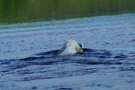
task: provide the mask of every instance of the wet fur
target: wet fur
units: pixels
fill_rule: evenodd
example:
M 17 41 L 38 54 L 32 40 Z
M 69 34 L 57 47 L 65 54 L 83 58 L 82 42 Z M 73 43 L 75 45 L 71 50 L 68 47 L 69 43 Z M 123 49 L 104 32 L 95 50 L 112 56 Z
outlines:
M 79 47 L 75 40 L 69 40 L 65 42 L 63 46 L 58 52 L 59 53 L 61 53 L 61 55 L 67 55 L 76 53 L 81 52 L 83 52 L 83 49 Z

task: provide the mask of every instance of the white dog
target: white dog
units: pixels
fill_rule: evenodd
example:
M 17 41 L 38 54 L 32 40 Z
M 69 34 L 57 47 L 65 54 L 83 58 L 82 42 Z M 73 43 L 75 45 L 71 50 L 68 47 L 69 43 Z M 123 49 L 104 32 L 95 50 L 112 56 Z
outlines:
M 74 54 L 78 52 L 83 52 L 83 49 L 82 48 L 78 46 L 77 42 L 74 40 L 69 40 L 65 42 L 62 48 L 58 51 L 60 54 L 61 55 L 70 55 Z

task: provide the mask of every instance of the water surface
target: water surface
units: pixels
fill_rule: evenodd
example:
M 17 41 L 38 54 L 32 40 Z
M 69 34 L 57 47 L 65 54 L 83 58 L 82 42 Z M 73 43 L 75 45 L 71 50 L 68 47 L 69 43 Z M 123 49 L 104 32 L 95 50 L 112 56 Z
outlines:
M 25 89 L 38 89 L 43 90 L 41 89 L 54 90 L 64 90 L 62 89 L 70 90 L 74 90 L 101 89 L 118 89 L 133 90 L 135 81 L 134 76 L 135 78 L 135 72 L 134 74 L 135 69 L 134 65 L 135 65 L 134 61 L 135 57 L 135 52 L 130 53 L 126 53 L 124 54 L 120 52 L 113 52 L 106 50 L 105 50 L 84 49 L 84 53 L 79 53 L 72 56 L 66 56 L 62 57 L 58 55 L 57 50 L 48 52 L 44 52 L 36 54 L 36 56 L 19 59 L 13 59 L 8 61 L 2 60 L 4 61 L 0 61 L 1 69 L 0 67 L 1 76 L 4 78 L 1 78 L 0 87 L 3 89 L 10 89 L 8 88 L 24 90 Z
M 5 90 L 29 90 L 33 89 L 42 90 L 104 90 L 134 90 L 135 86 L 135 48 L 135 15 L 134 13 L 135 9 L 134 0 L 67 0 L 65 3 L 65 0 L 7 0 L 0 0 L 0 78 L 0 89 Z M 61 48 L 64 42 L 69 39 L 73 39 L 80 43 L 84 44 L 84 52 L 75 54 L 76 55 L 70 56 L 60 57 L 56 51 Z

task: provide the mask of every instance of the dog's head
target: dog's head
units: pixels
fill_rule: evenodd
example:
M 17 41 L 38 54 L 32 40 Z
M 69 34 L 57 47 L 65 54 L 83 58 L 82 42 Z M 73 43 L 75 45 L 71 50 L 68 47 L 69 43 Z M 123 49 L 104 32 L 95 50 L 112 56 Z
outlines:
M 69 44 L 75 48 L 76 52 L 83 52 L 83 49 L 81 47 L 82 44 L 80 44 L 78 45 L 77 42 L 75 40 L 69 40 L 65 43 L 65 45 Z M 80 46 L 79 46 L 80 45 Z
M 70 46 L 75 47 L 73 48 L 77 51 L 75 52 L 83 52 L 83 49 L 82 48 L 78 46 L 77 42 L 74 40 L 69 40 L 65 42 L 62 48 L 58 51 L 59 53 L 63 52 L 66 47 L 70 45 Z

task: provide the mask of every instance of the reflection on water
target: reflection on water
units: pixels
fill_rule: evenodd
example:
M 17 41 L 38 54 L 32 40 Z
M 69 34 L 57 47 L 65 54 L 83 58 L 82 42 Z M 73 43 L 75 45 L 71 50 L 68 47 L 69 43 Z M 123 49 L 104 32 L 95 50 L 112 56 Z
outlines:
M 0 23 L 14 23 L 19 22 L 38 21 L 58 19 L 62 19 L 75 18 L 86 17 L 102 15 L 114 14 L 118 14 L 130 12 L 135 12 L 135 0 L 66 0 L 68 1 L 62 0 L 18 0 L 0 0 Z

